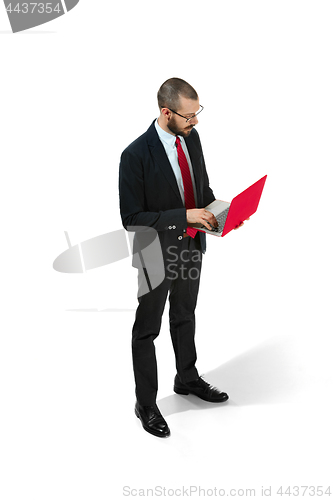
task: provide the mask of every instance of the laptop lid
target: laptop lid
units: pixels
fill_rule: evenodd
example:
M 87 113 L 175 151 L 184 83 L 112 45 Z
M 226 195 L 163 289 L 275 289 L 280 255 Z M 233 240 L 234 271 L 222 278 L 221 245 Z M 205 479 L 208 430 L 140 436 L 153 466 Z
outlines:
M 267 174 L 234 198 L 233 199 L 230 206 L 228 216 L 222 233 L 222 237 L 230 232 L 256 212 L 266 180 Z

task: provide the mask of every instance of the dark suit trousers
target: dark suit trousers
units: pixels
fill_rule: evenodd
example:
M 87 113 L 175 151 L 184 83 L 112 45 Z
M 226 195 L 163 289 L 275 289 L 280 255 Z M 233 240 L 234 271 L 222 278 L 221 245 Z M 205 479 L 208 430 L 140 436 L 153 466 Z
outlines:
M 197 357 L 194 338 L 195 334 L 195 311 L 200 279 L 202 255 L 198 245 L 199 235 L 194 239 L 190 237 L 184 238 L 175 245 L 170 247 L 165 262 L 165 272 L 166 276 L 163 282 L 150 292 L 138 298 L 139 303 L 133 328 L 132 337 L 132 345 L 133 365 L 137 400 L 142 405 L 153 405 L 156 401 L 158 385 L 157 376 L 157 366 L 154 342 L 160 331 L 162 317 L 167 297 L 169 293 L 169 310 L 170 332 L 176 360 L 176 369 L 181 381 L 185 383 L 195 379 L 199 376 L 195 366 Z M 146 275 L 143 270 L 139 270 L 138 278 L 139 284 L 139 292 Z

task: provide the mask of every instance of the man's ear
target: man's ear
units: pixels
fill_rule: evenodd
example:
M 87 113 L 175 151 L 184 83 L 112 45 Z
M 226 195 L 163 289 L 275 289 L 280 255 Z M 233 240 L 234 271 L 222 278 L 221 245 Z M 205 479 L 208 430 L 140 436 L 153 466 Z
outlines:
M 161 108 L 161 113 L 164 117 L 165 118 L 168 120 L 171 118 L 171 111 L 167 108 Z

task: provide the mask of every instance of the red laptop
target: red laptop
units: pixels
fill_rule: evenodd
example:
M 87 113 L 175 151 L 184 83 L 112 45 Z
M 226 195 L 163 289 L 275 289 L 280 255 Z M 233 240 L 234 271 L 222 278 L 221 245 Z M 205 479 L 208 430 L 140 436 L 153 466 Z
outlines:
M 204 208 L 215 215 L 219 227 L 209 230 L 200 223 L 195 224 L 192 226 L 203 232 L 217 236 L 224 236 L 234 229 L 256 212 L 262 193 L 266 181 L 267 175 L 266 175 L 234 198 L 231 203 L 216 200 Z

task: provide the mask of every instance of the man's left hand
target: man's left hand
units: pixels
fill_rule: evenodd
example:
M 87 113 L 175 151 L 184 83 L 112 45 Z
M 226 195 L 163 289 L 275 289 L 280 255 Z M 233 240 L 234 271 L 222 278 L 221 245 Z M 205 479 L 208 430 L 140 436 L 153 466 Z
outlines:
M 243 226 L 244 224 L 244 222 L 243 222 L 235 228 L 233 229 L 236 230 Z M 249 218 L 245 220 L 249 221 L 251 219 Z

